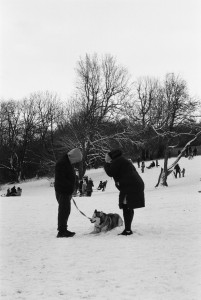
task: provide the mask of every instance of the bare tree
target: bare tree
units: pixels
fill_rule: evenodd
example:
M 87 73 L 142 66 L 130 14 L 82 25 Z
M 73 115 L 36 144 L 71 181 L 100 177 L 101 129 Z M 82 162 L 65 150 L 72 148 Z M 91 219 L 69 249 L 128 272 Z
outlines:
M 152 126 L 157 136 L 163 139 L 165 151 L 164 158 L 164 165 L 161 178 L 163 178 L 162 185 L 167 186 L 167 177 L 169 173 L 168 166 L 169 149 L 176 143 L 177 143 L 180 136 L 185 133 L 180 131 L 181 125 L 188 124 L 189 129 L 185 134 L 190 135 L 195 124 L 192 122 L 193 116 L 197 106 L 197 101 L 191 99 L 188 93 L 187 86 L 186 82 L 182 79 L 172 73 L 171 74 L 167 74 L 164 83 L 162 97 L 159 101 L 161 101 L 163 110 L 161 112 L 160 119 L 158 119 L 158 124 Z
M 100 149 L 105 149 L 105 145 L 108 144 L 109 138 L 107 140 L 104 134 L 106 122 L 110 122 L 116 118 L 125 101 L 129 97 L 130 89 L 129 76 L 126 69 L 118 65 L 115 59 L 110 55 L 106 55 L 101 59 L 95 54 L 91 57 L 90 55 L 86 54 L 85 58 L 78 61 L 77 68 L 77 79 L 76 94 L 70 104 L 70 109 L 69 107 L 67 121 L 65 128 L 65 140 L 63 144 L 67 143 L 69 145 L 77 145 L 82 148 L 84 159 L 83 173 L 85 172 L 87 165 L 91 164 L 95 157 L 102 155 Z M 96 146 L 97 153 L 95 153 L 95 144 Z M 121 135 L 123 132 L 117 134 Z M 112 136 L 115 133 L 111 133 Z
M 199 132 L 193 136 L 194 137 L 190 139 L 183 148 L 180 153 L 176 158 L 173 163 L 169 166 L 167 168 L 167 172 L 165 173 L 163 168 L 161 168 L 161 171 L 159 176 L 158 181 L 155 187 L 158 187 L 160 183 L 164 186 L 167 186 L 167 177 L 173 172 L 174 168 L 181 158 L 185 152 L 186 150 L 191 144 L 193 142 L 201 135 L 201 131 L 197 131 Z
M 20 125 L 20 120 L 21 110 L 20 103 L 16 101 L 11 100 L 7 102 L 6 102 L 1 105 L 1 113 L 4 117 L 2 125 L 3 125 L 3 133 L 4 137 L 2 140 L 2 145 L 6 151 L 4 154 L 3 159 L 1 156 L 1 160 L 0 167 L 2 169 L 6 169 L 8 170 L 16 176 L 16 180 L 18 180 L 19 162 L 17 153 L 17 149 L 20 139 L 20 132 L 21 134 Z
M 115 59 L 111 55 L 107 55 L 100 60 L 98 58 L 95 54 L 91 57 L 86 53 L 85 59 L 80 59 L 78 63 L 77 70 L 78 79 L 77 84 L 77 100 L 80 104 L 85 112 L 88 118 L 90 125 L 95 125 L 105 119 L 110 118 L 117 113 L 119 109 L 123 106 L 123 102 L 129 97 L 130 89 L 130 84 L 129 80 L 130 78 L 126 69 L 118 65 Z

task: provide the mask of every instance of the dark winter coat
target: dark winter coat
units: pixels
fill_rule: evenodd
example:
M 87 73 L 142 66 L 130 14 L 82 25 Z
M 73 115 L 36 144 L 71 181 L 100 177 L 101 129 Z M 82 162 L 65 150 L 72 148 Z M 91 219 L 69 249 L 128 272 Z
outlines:
M 76 175 L 73 167 L 72 164 L 71 164 L 67 154 L 66 154 L 56 163 L 55 170 L 55 182 L 54 187 L 55 185 L 55 190 L 57 193 L 64 194 L 64 193 L 69 195 L 73 194 L 73 192 L 75 188 L 75 183 Z
M 111 163 L 106 163 L 104 167 L 104 168 L 108 176 L 113 177 L 115 182 L 116 187 L 120 190 L 119 201 L 120 207 L 123 202 L 125 195 L 126 197 L 128 207 L 133 208 L 140 208 L 145 206 L 144 189 L 144 183 L 140 176 L 131 162 L 122 156 L 121 155 L 113 159 Z
M 177 163 L 174 168 L 176 171 L 176 172 L 180 172 L 181 170 L 179 165 Z
M 94 187 L 93 181 L 89 179 L 87 185 L 86 190 L 90 192 L 94 191 L 93 190 L 93 185 Z

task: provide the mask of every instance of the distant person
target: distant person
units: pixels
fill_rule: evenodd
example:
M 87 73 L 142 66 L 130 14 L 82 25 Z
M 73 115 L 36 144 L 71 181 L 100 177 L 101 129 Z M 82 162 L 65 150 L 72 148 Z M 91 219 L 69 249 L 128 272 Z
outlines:
M 19 187 L 18 187 L 16 192 L 16 196 L 21 196 L 22 192 L 22 189 Z
M 143 160 L 141 163 L 141 172 L 144 173 L 145 166 L 145 162 Z
M 74 164 L 82 161 L 82 153 L 79 148 L 75 148 L 70 151 L 64 155 L 61 159 L 57 161 L 55 168 L 55 186 L 54 184 L 56 194 L 56 198 L 58 202 L 58 231 L 57 238 L 64 238 L 73 237 L 76 233 L 67 230 L 67 224 L 68 220 L 71 210 L 71 199 L 75 188 L 75 184 L 76 176 L 74 168 Z
M 174 176 L 175 174 L 175 178 L 177 178 L 178 173 L 180 178 L 181 176 L 181 170 L 179 164 L 176 164 L 175 168 L 174 166 L 175 171 Z
M 138 168 L 140 168 L 140 164 L 141 160 L 139 155 L 137 159 Z
M 152 163 L 146 168 L 150 169 L 154 167 L 155 167 L 155 162 L 153 160 Z
M 79 191 L 81 197 L 82 195 L 82 190 L 83 180 L 80 180 L 79 183 Z
M 197 156 L 197 149 L 196 146 L 193 150 L 193 156 Z
M 156 159 L 156 167 L 158 167 L 159 166 L 158 161 L 158 159 Z
M 103 182 L 102 185 L 102 191 L 105 191 L 107 184 L 107 180 Z
M 83 179 L 82 188 L 82 194 L 84 197 L 86 193 L 87 183 L 86 179 Z
M 185 168 L 183 168 L 181 172 L 182 173 L 182 177 L 186 176 L 185 175 Z
M 6 196 L 10 196 L 11 192 L 10 187 L 9 189 L 8 187 Z
M 94 184 L 92 179 L 90 178 L 89 178 L 86 188 L 86 196 L 90 196 L 89 197 L 92 195 L 93 189 Z
M 10 196 L 11 196 L 15 195 L 17 191 L 16 192 L 16 187 L 14 185 L 11 189 Z
M 97 189 L 100 190 L 103 188 L 103 182 L 101 180 Z

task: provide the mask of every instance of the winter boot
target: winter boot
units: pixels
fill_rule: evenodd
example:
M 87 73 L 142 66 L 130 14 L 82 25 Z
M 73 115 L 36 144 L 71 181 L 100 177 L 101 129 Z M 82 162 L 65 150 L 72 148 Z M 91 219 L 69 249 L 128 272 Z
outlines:
M 123 235 L 127 236 L 128 235 L 132 235 L 133 234 L 132 230 L 127 231 L 129 230 L 124 230 L 123 232 L 118 235 Z
M 73 237 L 75 234 L 75 232 L 71 232 L 67 230 L 63 232 L 58 232 L 57 237 L 58 238 L 64 238 Z

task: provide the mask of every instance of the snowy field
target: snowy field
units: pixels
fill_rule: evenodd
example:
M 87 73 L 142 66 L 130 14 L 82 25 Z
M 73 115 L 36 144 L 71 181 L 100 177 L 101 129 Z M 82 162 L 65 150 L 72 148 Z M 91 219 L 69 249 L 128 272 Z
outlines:
M 78 299 L 131 300 L 201 300 L 201 193 L 197 193 L 201 188 L 201 155 L 191 160 L 182 157 L 179 163 L 181 168 L 185 167 L 186 173 L 184 178 L 175 179 L 172 174 L 168 178 L 168 187 L 154 188 L 161 168 L 146 169 L 144 174 L 138 169 L 145 183 L 146 208 L 136 209 L 132 229 L 135 233 L 130 236 L 118 236 L 124 227 L 117 228 L 109 232 L 94 235 L 89 233 L 93 231 L 93 225 L 76 208 L 73 203 L 69 223 L 69 229 L 76 232 L 75 238 L 57 239 L 57 204 L 53 188 L 47 179 L 32 181 L 20 184 L 23 190 L 22 197 L 0 197 L 1 219 L 1 300 L 74 300 Z M 76 202 L 80 210 L 90 217 L 95 209 L 122 215 L 122 211 L 118 207 L 118 192 L 115 187 L 112 179 L 108 178 L 103 169 L 90 170 L 87 174 L 93 179 L 95 186 L 92 197 L 75 197 Z M 96 191 L 99 181 L 108 179 L 106 192 Z M 8 187 L 6 184 L 0 192 L 5 193 Z

